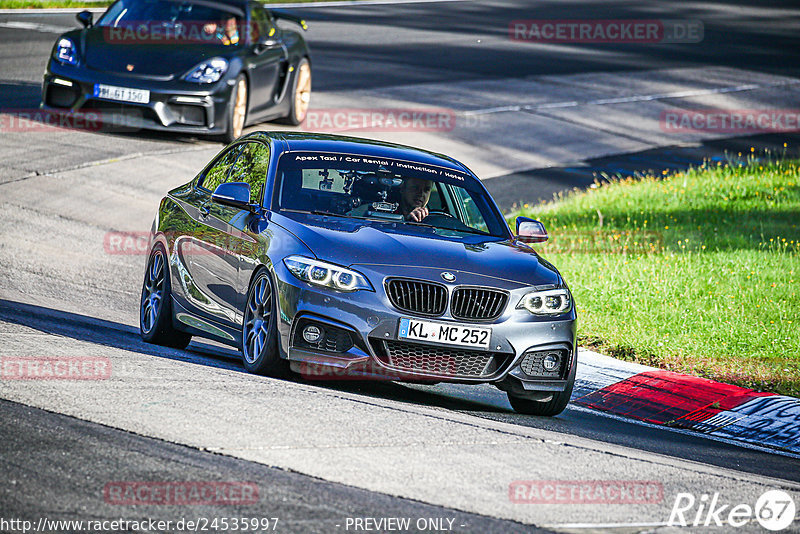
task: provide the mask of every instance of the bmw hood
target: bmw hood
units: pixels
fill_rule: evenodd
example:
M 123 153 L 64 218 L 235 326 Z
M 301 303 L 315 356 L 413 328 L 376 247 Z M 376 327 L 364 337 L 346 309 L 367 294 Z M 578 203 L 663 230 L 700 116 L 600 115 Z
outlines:
M 83 42 L 83 56 L 85 65 L 93 70 L 142 76 L 151 76 L 168 79 L 180 78 L 201 61 L 208 58 L 230 56 L 231 49 L 218 45 L 188 44 L 160 44 L 155 40 L 145 43 L 134 43 L 126 42 L 127 38 L 122 29 L 105 27 L 93 27 L 85 32 Z
M 439 235 L 431 228 L 402 224 L 376 222 L 293 213 L 290 217 L 275 216 L 276 221 L 305 243 L 320 260 L 346 266 L 371 265 L 427 267 L 451 271 L 465 272 L 532 285 L 549 285 L 562 283 L 557 269 L 526 246 L 494 237 L 466 234 L 451 236 Z

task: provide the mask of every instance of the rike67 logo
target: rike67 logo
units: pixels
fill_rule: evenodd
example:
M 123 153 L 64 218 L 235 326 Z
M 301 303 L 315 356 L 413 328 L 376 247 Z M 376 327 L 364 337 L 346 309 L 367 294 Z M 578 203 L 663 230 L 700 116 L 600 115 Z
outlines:
M 691 493 L 679 493 L 676 497 L 668 522 L 668 526 L 742 527 L 755 520 L 764 528 L 771 531 L 778 531 L 786 529 L 794 522 L 796 507 L 793 498 L 787 493 L 781 490 L 769 490 L 759 497 L 754 506 L 742 503 L 738 504 L 724 503 L 720 498 L 720 494 L 716 492 L 712 495 L 704 494 L 697 498 Z

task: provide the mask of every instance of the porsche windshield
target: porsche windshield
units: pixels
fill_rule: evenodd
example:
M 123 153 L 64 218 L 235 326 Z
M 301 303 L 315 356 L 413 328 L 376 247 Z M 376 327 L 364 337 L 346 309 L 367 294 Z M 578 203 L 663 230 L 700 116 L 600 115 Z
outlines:
M 421 163 L 378 157 L 349 154 L 308 152 L 290 152 L 282 155 L 278 163 L 277 173 L 279 186 L 277 202 L 279 210 L 283 210 L 431 226 L 449 233 L 482 234 L 507 238 L 507 225 L 482 189 L 475 186 L 473 177 L 451 169 Z
M 113 43 L 126 44 L 156 44 L 185 43 L 227 46 L 237 46 L 244 41 L 243 11 L 233 6 L 212 1 L 168 0 L 117 0 L 97 22 L 97 26 L 103 27 L 106 39 Z

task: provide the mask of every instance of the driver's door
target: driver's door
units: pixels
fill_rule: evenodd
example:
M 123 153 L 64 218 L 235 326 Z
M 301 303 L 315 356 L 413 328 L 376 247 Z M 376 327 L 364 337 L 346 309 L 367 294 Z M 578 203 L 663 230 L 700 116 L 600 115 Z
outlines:
M 189 257 L 188 268 L 194 286 L 186 297 L 197 311 L 207 318 L 228 325 L 236 325 L 240 318 L 236 310 L 236 286 L 238 278 L 238 258 L 230 249 L 237 246 L 237 237 L 231 233 L 231 222 L 242 210 L 222 205 L 211 200 L 212 191 L 220 184 L 231 180 L 231 173 L 246 143 L 233 147 L 212 166 L 198 184 L 199 202 L 192 239 L 192 249 Z
M 258 5 L 252 5 L 250 9 L 250 36 L 248 45 L 250 49 L 248 64 L 250 83 L 250 106 L 249 113 L 254 116 L 260 115 L 274 105 L 276 97 L 281 89 L 278 85 L 281 71 L 288 63 L 288 53 L 282 41 L 282 32 L 273 22 L 266 9 Z

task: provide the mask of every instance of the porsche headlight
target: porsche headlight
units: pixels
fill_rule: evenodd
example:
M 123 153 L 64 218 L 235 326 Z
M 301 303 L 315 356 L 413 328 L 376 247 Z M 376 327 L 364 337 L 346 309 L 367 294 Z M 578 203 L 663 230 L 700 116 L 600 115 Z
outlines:
M 60 38 L 57 44 L 54 54 L 55 59 L 64 64 L 77 65 L 77 55 L 76 48 L 72 40 L 68 38 Z
M 529 292 L 522 298 L 516 307 L 518 309 L 526 309 L 533 314 L 538 315 L 557 315 L 569 312 L 572 308 L 572 298 L 568 288 Z
M 300 256 L 290 256 L 283 260 L 286 267 L 299 279 L 317 285 L 342 291 L 373 290 L 372 286 L 364 276 L 355 271 L 329 263 Z
M 189 73 L 184 76 L 184 80 L 199 83 L 213 83 L 218 81 L 225 73 L 228 67 L 228 61 L 221 58 L 213 58 L 202 62 L 192 69 Z

